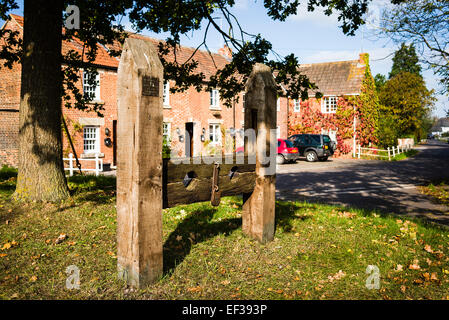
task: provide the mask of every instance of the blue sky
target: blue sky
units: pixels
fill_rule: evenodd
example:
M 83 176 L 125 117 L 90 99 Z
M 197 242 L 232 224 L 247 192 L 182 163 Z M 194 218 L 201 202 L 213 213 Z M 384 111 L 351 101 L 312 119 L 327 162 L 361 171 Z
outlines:
M 387 75 L 391 68 L 392 62 L 392 53 L 397 49 L 396 45 L 385 39 L 377 39 L 373 35 L 371 25 L 375 25 L 379 10 L 389 0 L 375 0 L 370 8 L 372 18 L 368 19 L 373 23 L 358 30 L 355 36 L 345 36 L 339 27 L 339 23 L 335 16 L 328 17 L 318 10 L 314 12 L 307 12 L 305 6 L 301 7 L 296 16 L 291 16 L 284 22 L 275 22 L 268 17 L 262 1 L 258 0 L 236 0 L 236 5 L 230 10 L 238 19 L 243 29 L 247 32 L 253 34 L 260 34 L 272 43 L 274 51 L 281 55 L 293 53 L 299 58 L 300 63 L 309 63 L 357 59 L 360 52 L 366 52 L 370 54 L 370 63 L 373 75 L 380 73 Z M 223 45 L 223 41 L 217 33 L 210 30 L 207 43 L 210 51 L 216 51 Z M 194 47 L 201 43 L 203 38 L 203 32 L 199 31 L 182 38 L 182 44 Z M 444 110 L 449 108 L 448 96 L 437 95 L 438 100 L 436 104 L 434 114 L 440 117 L 445 115 Z M 428 88 L 438 89 L 438 80 L 433 74 L 431 70 L 424 70 L 423 74 Z M 156 38 L 164 39 L 166 34 L 143 33 Z M 128 31 L 133 29 L 125 17 L 122 21 L 126 24 Z M 23 14 L 22 8 L 13 13 Z M 220 23 L 220 14 L 216 14 L 217 22 Z

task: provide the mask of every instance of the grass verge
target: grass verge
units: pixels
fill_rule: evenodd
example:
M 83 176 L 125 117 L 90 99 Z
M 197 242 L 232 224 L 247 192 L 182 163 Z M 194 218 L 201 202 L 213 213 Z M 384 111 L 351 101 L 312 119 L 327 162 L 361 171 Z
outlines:
M 166 209 L 163 214 L 164 259 L 165 267 L 164 276 L 154 284 L 143 289 L 132 291 L 116 278 L 116 217 L 114 179 L 89 177 L 70 179 L 72 198 L 63 204 L 37 203 L 19 205 L 9 201 L 14 188 L 15 176 L 3 178 L 0 190 L 0 298 L 5 299 L 289 299 L 447 299 L 449 294 L 449 231 L 422 222 L 368 211 L 302 202 L 276 202 L 276 232 L 274 241 L 263 245 L 246 237 L 241 230 L 241 199 L 237 197 L 224 198 L 221 205 L 215 209 L 206 202 Z M 76 265 L 80 271 L 80 290 L 66 290 L 66 267 Z M 368 265 L 376 265 L 380 271 L 380 290 L 369 290 L 366 286 Z M 62 234 L 67 235 L 62 242 L 55 241 Z

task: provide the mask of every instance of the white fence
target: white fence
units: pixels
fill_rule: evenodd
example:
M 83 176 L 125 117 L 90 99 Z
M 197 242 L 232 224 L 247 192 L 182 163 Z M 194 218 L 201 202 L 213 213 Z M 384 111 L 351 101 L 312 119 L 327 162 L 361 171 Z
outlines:
M 89 159 L 77 159 L 81 162 L 82 161 L 95 161 L 95 168 L 93 169 L 87 169 L 81 168 L 81 171 L 94 171 L 96 176 L 98 176 L 100 171 L 101 173 L 103 170 L 103 159 L 100 159 L 96 154 L 95 158 Z M 74 154 L 70 153 L 68 158 L 63 158 L 64 161 L 68 161 L 69 163 L 69 168 L 64 168 L 64 169 L 69 171 L 69 176 L 73 176 L 74 171 L 79 169 L 76 166 L 76 160 L 73 155 Z
M 397 155 L 398 155 L 407 151 L 411 150 L 412 145 L 409 144 L 405 145 L 401 145 L 396 147 L 394 146 L 390 148 L 385 149 L 367 148 L 363 148 L 359 145 L 358 144 L 357 151 L 357 158 L 361 159 L 360 158 L 362 154 L 363 155 L 384 158 L 388 158 L 389 161 Z

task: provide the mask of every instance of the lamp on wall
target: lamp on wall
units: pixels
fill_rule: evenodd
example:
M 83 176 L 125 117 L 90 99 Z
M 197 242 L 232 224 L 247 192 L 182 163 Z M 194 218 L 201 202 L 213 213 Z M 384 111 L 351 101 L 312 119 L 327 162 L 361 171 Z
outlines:
M 176 132 L 178 136 L 179 136 L 181 132 L 179 128 L 180 127 L 177 127 Z
M 105 128 L 105 135 L 108 136 L 110 135 L 110 129 L 109 128 Z

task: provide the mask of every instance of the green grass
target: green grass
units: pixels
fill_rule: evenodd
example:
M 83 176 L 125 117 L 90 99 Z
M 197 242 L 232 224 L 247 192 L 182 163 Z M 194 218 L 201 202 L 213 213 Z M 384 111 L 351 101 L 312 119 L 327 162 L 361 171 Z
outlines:
M 72 198 L 63 204 L 36 203 L 21 205 L 10 202 L 15 176 L 3 180 L 0 189 L 0 298 L 5 299 L 269 299 L 440 299 L 449 298 L 449 230 L 427 224 L 373 212 L 305 202 L 276 202 L 276 232 L 274 241 L 263 245 L 245 236 L 241 229 L 241 199 L 237 197 L 224 198 L 221 205 L 215 208 L 206 203 L 180 206 L 163 211 L 164 262 L 165 266 L 164 276 L 154 284 L 141 290 L 131 291 L 116 277 L 116 219 L 114 183 L 112 178 L 79 177 L 70 179 Z M 370 290 L 365 287 L 367 265 L 377 265 L 380 270 L 380 290 Z M 74 264 L 80 269 L 80 290 L 66 290 L 65 285 L 67 276 L 65 269 Z M 58 244 L 54 243 L 60 234 L 66 234 L 68 239 Z
M 443 204 L 445 205 L 449 205 L 449 186 L 448 181 L 442 181 L 432 183 L 426 186 L 422 186 L 421 188 L 421 192 L 431 197 L 437 203 Z
M 392 161 L 400 161 L 414 156 L 419 153 L 419 151 L 414 149 L 411 149 L 393 157 L 392 152 L 390 152 L 391 160 Z M 388 152 L 384 151 L 380 151 L 376 154 L 380 156 L 361 155 L 361 159 L 372 160 L 378 160 L 389 161 L 388 158 Z
M 419 153 L 420 152 L 414 149 L 412 149 L 410 150 L 405 152 L 395 156 L 396 157 L 392 157 L 391 161 L 399 161 L 404 160 L 410 157 L 412 157 Z

